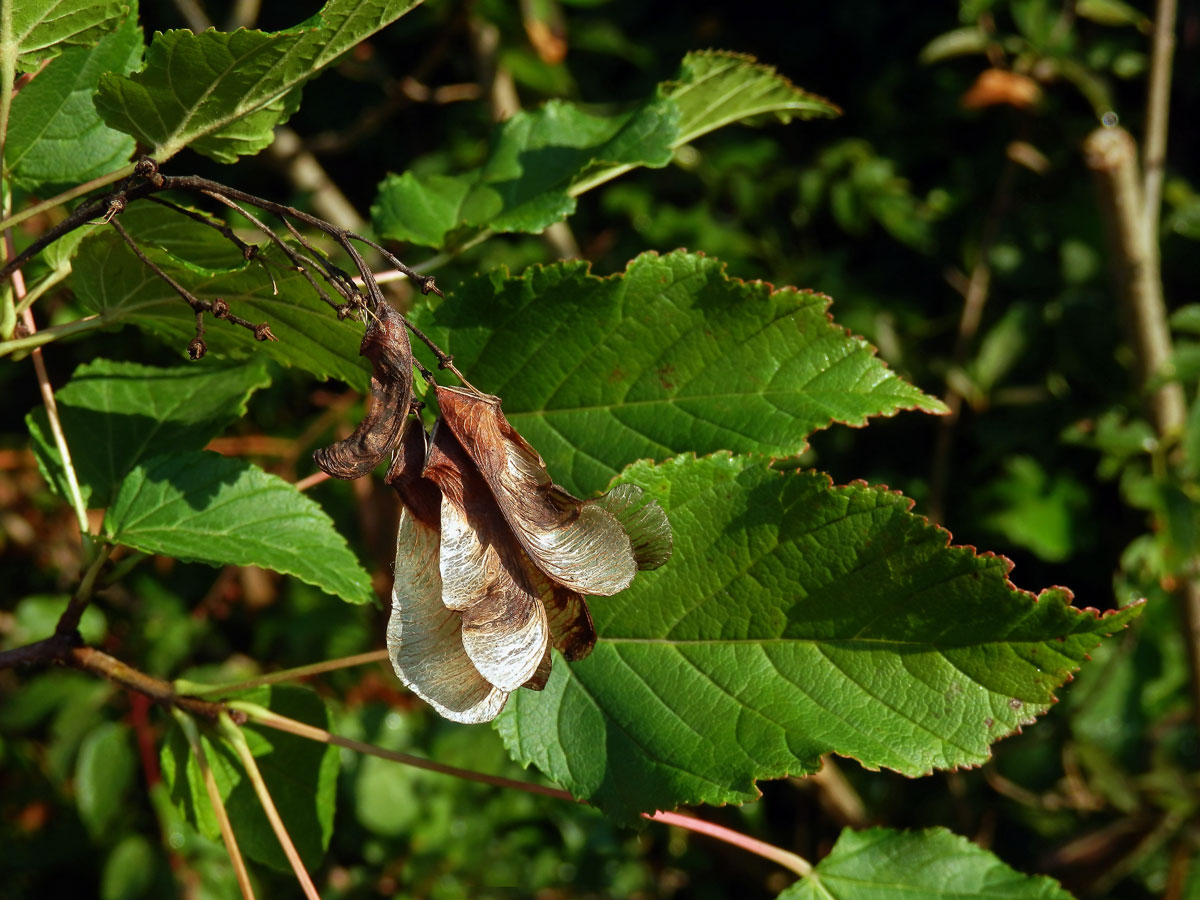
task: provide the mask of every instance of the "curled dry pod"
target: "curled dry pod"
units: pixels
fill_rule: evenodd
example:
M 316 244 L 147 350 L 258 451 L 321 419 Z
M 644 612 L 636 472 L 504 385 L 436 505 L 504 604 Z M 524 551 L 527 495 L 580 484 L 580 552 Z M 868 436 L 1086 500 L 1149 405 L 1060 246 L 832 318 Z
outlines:
M 343 440 L 314 452 L 314 460 L 320 468 L 331 476 L 342 479 L 359 478 L 371 472 L 397 444 L 410 409 L 413 381 L 411 348 L 403 317 L 389 306 L 381 303 L 375 311 L 375 318 L 369 323 L 360 346 L 360 353 L 371 361 L 373 368 L 367 414 L 350 436 Z
M 481 676 L 501 690 L 512 691 L 534 679 L 532 686 L 539 687 L 537 676 L 550 644 L 550 627 L 530 566 L 481 475 L 452 432 L 440 421 L 435 427 L 423 475 L 441 490 L 441 546 L 439 556 L 443 605 L 462 614 L 462 645 Z
M 393 668 L 404 685 L 449 720 L 471 724 L 493 720 L 503 707 L 510 692 L 497 688 L 481 675 L 464 648 L 461 613 L 446 607 L 442 601 L 443 588 L 439 564 L 441 495 L 436 486 L 421 476 L 427 453 L 425 430 L 416 421 L 406 430 L 387 478 L 403 502 L 397 537 L 391 612 L 387 628 L 387 644 Z
M 629 586 L 640 564 L 630 538 L 616 515 L 597 503 L 581 501 L 554 485 L 539 454 L 508 422 L 501 411 L 499 399 L 456 388 L 438 386 L 436 392 L 443 422 L 451 429 L 483 477 L 514 534 L 536 566 L 557 584 L 582 594 L 613 595 Z

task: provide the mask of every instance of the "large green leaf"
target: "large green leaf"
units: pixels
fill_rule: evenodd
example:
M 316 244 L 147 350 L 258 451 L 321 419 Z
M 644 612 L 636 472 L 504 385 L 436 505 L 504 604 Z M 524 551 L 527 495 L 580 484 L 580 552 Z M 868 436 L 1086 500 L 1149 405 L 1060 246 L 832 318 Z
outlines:
M 722 455 L 632 466 L 623 478 L 642 486 L 667 509 L 675 535 L 675 555 L 663 569 L 640 574 L 629 591 L 590 603 L 600 640 L 591 656 L 568 667 L 559 660 L 543 693 L 518 691 L 498 722 L 513 756 L 540 769 L 578 795 L 621 819 L 683 803 L 741 802 L 756 797 L 755 779 L 816 772 L 822 754 L 831 752 L 911 775 L 985 762 L 991 745 L 1047 709 L 1057 688 L 1105 635 L 1123 627 L 1141 607 L 1106 616 L 1072 607 L 1069 591 L 1051 588 L 1036 598 L 1008 583 L 1009 561 L 948 544 L 948 534 L 911 513 L 905 497 L 860 483 L 836 488 L 821 473 L 780 473 L 758 459 Z
M 105 34 L 117 28 L 129 12 L 129 3 L 117 0 L 56 0 L 6 0 L 0 10 L 0 65 L 22 71 L 33 71 L 45 60 L 57 56 L 69 47 L 93 45 Z
M 1022 875 L 1001 861 L 997 857 L 960 836 L 940 828 L 909 832 L 875 828 L 859 832 L 844 830 L 830 853 L 817 864 L 811 874 L 779 894 L 779 900 L 889 900 L 899 896 L 948 900 L 1071 900 L 1071 895 L 1050 877 Z
M 282 820 L 309 872 L 319 865 L 332 835 L 339 761 L 337 748 L 276 730 L 247 725 L 242 730 Z M 245 772 L 233 749 L 205 732 L 200 739 L 241 850 L 252 859 L 286 872 L 292 871 Z M 200 832 L 211 839 L 220 841 L 220 832 L 198 764 L 180 727 L 173 727 L 161 753 L 163 778 L 175 803 Z M 254 689 L 237 698 L 269 708 L 275 712 L 323 729 L 330 729 L 329 713 L 320 699 L 309 690 L 289 686 Z
M 824 295 L 729 279 L 718 260 L 677 251 L 662 257 L 649 252 L 632 261 L 625 273 L 602 279 L 589 274 L 586 264 L 574 262 L 532 268 L 516 279 L 497 271 L 474 279 L 437 307 L 414 309 L 413 318 L 450 353 L 475 385 L 502 398 L 505 415 L 543 455 L 555 480 L 570 490 L 587 493 L 604 487 L 625 465 L 641 458 L 663 458 L 687 451 L 706 453 L 722 449 L 785 456 L 802 452 L 807 434 L 836 422 L 862 426 L 869 416 L 893 414 L 902 409 L 942 410 L 942 405 L 897 377 L 879 361 L 870 345 L 831 322 Z
M 675 148 L 717 127 L 741 120 L 753 121 L 771 113 L 782 121 L 837 114 L 835 106 L 797 88 L 772 69 L 742 55 L 708 51 L 686 56 L 677 80 L 661 84 L 653 95 L 630 111 L 608 114 L 556 100 L 533 112 L 520 112 L 498 127 L 486 163 L 475 171 L 458 176 L 402 174 L 389 176 L 381 185 L 372 213 L 377 229 L 385 236 L 429 246 L 440 246 L 470 230 L 485 228 L 498 232 L 537 232 L 573 213 L 578 194 L 639 165 L 660 168 L 668 164 Z
M 55 393 L 59 416 L 85 503 L 91 508 L 107 507 L 122 479 L 144 458 L 159 454 L 200 449 L 246 412 L 246 401 L 252 392 L 271 383 L 263 360 L 231 364 L 208 358 L 188 366 L 161 368 L 99 359 L 79 367 L 65 386 Z M 37 408 L 26 419 L 41 470 L 62 497 L 69 497 L 60 457 L 43 407 Z
M 268 321 L 278 342 L 258 342 L 248 330 L 206 317 L 206 339 L 209 355 L 243 358 L 265 354 L 285 365 L 301 367 L 320 378 L 338 378 L 365 392 L 369 382 L 369 366 L 358 354 L 364 326 L 351 320 L 339 321 L 333 310 L 317 296 L 305 278 L 271 245 L 255 261 L 246 262 L 238 250 L 216 231 L 172 211 L 153 204 L 139 202 L 121 214 L 121 222 L 150 259 L 201 299 L 225 298 L 233 313 L 253 322 Z M 131 323 L 156 333 L 183 352 L 194 334 L 195 315 L 176 292 L 146 267 L 112 229 L 104 229 L 85 240 L 73 262 L 71 285 L 84 306 L 97 314 L 96 327 Z
M 137 67 L 142 58 L 143 40 L 134 3 L 127 18 L 118 30 L 102 38 L 92 47 L 68 48 L 13 98 L 7 139 L 4 148 L 5 166 L 14 182 L 33 192 L 46 186 L 77 184 L 108 172 L 127 162 L 136 147 L 132 137 L 104 126 L 91 100 L 103 72 L 127 73 Z
M 368 576 L 322 509 L 286 482 L 249 463 L 203 450 L 153 457 L 138 464 L 123 481 L 105 516 L 103 531 L 108 540 L 141 550 L 214 565 L 255 565 L 297 577 L 347 601 L 361 604 L 375 599 Z
M 287 120 L 299 105 L 299 86 L 347 50 L 413 8 L 421 0 L 330 0 L 317 16 L 293 28 L 273 33 L 242 29 L 229 33 L 208 30 L 198 35 L 180 29 L 157 34 L 149 47 L 145 69 L 129 77 L 111 74 L 102 78 L 95 104 L 110 127 L 126 132 L 151 148 L 159 162 L 188 147 L 220 162 L 233 162 L 241 155 L 254 153 L 271 143 L 275 126 Z

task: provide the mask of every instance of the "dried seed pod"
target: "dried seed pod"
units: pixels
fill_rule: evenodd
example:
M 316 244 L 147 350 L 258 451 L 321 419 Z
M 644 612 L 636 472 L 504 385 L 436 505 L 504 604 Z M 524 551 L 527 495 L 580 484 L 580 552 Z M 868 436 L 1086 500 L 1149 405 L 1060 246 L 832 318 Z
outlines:
M 481 675 L 463 646 L 462 614 L 443 605 L 440 557 L 439 493 L 435 485 L 420 476 L 427 455 L 424 429 L 416 422 L 407 429 L 387 479 L 397 491 L 403 503 L 397 537 L 392 610 L 387 629 L 387 645 L 394 670 L 407 687 L 449 720 L 471 724 L 493 720 L 503 707 L 509 694 L 491 684 Z
M 504 418 L 498 398 L 480 395 L 463 389 L 438 386 L 437 397 L 443 421 L 450 427 L 487 483 L 511 529 L 537 567 L 557 584 L 582 594 L 613 595 L 629 586 L 639 566 L 630 538 L 616 516 L 598 503 L 581 501 L 552 483 L 541 457 Z
M 481 675 L 500 690 L 513 691 L 534 677 L 550 645 L 550 630 L 545 609 L 519 544 L 514 538 L 485 481 L 451 431 L 440 421 L 435 427 L 423 475 L 441 490 L 441 546 L 439 554 L 443 605 L 462 613 L 462 644 Z
M 314 460 L 320 468 L 331 476 L 342 479 L 354 479 L 370 473 L 396 445 L 408 415 L 412 394 L 412 355 L 409 339 L 402 316 L 385 304 L 380 304 L 367 328 L 360 346 L 360 354 L 371 360 L 373 368 L 367 414 L 350 436 L 343 440 L 314 452 Z

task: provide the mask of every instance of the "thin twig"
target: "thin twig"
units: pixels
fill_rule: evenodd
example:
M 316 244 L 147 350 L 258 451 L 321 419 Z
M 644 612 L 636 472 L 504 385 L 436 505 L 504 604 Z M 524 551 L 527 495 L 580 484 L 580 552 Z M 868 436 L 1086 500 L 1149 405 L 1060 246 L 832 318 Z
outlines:
M 228 706 L 245 714 L 248 720 L 318 742 L 330 744 L 418 768 L 493 786 L 509 788 L 562 800 L 581 803 L 567 791 L 442 764 L 411 755 L 378 747 L 372 744 L 341 737 L 324 730 L 275 713 L 256 704 L 232 700 Z M 802 876 L 810 874 L 813 866 L 800 856 L 730 829 L 694 817 L 660 811 L 643 814 L 643 818 L 680 827 L 715 838 L 766 858 Z
M 643 818 L 682 828 L 720 840 L 765 858 L 805 878 L 812 873 L 812 866 L 808 861 L 798 855 L 723 826 L 694 817 L 672 812 L 659 811 L 652 814 L 644 814 Z
M 192 718 L 177 708 L 173 708 L 171 712 L 186 737 L 199 767 L 212 810 L 216 819 L 240 889 L 244 900 L 254 900 L 255 896 L 247 868 L 222 799 L 196 724 Z
M 1089 135 L 1084 144 L 1085 158 L 1095 177 L 1101 208 L 1105 218 L 1120 300 L 1131 327 L 1140 389 L 1149 391 L 1149 413 L 1159 437 L 1167 446 L 1181 438 L 1186 427 L 1186 402 L 1182 384 L 1172 378 L 1155 385 L 1155 380 L 1171 374 L 1169 368 L 1173 353 L 1162 284 L 1156 233 L 1148 230 L 1137 171 L 1136 148 L 1132 137 L 1122 128 L 1100 128 Z M 1177 593 L 1189 658 L 1194 722 L 1200 727 L 1200 583 L 1192 572 Z
M 87 512 L 59 415 L 56 401 L 40 347 L 35 347 L 32 356 L 39 387 L 54 440 L 59 453 L 72 507 L 75 512 L 82 540 L 86 551 L 90 542 Z M 9 274 L 15 298 L 19 303 L 25 296 L 23 273 L 19 268 L 13 268 Z M 31 309 L 26 305 L 21 312 L 22 320 L 29 335 L 36 334 L 37 330 Z M 11 232 L 4 232 L 4 243 L 6 260 L 14 255 Z
M 72 596 L 56 625 L 56 633 L 73 633 L 77 632 L 82 616 L 93 595 L 96 583 L 101 571 L 111 555 L 114 548 L 111 544 L 103 543 L 94 552 L 94 557 L 85 571 L 78 588 Z
M 388 650 L 378 650 L 283 670 L 235 683 L 212 685 L 180 680 L 174 682 L 177 692 L 195 696 L 203 696 L 217 694 L 226 695 L 266 685 L 297 680 L 328 672 L 388 660 Z
M 0 221 L 0 230 L 6 230 L 28 219 L 91 193 L 98 189 L 116 183 L 134 174 L 135 164 L 129 164 L 113 172 L 100 176 L 23 210 Z M 3 7 L 9 7 L 6 2 Z
M 256 793 L 260 803 L 293 870 L 308 900 L 321 900 L 280 816 L 255 760 L 240 729 L 234 724 L 227 714 L 222 713 L 218 720 L 218 727 L 221 734 L 238 755 Z
M 1170 90 L 1174 51 L 1177 4 L 1175 0 L 1158 0 L 1154 26 L 1149 77 L 1147 89 L 1147 109 L 1144 142 L 1143 178 L 1144 220 L 1147 233 L 1154 237 L 1156 249 L 1159 223 L 1169 120 Z

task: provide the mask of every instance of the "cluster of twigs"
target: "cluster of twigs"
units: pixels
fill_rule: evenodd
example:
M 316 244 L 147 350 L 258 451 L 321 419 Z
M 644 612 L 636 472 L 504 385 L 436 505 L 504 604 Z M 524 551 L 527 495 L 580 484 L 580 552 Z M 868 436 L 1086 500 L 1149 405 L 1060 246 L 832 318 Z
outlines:
M 246 261 L 255 260 L 267 266 L 259 245 L 245 242 L 225 222 L 162 197 L 163 192 L 179 192 L 209 198 L 238 213 L 282 252 L 294 269 L 302 274 L 321 300 L 332 308 L 340 318 L 370 316 L 385 301 L 377 280 L 356 244 L 362 244 L 379 253 L 395 270 L 410 280 L 424 294 L 442 295 L 432 276 L 419 274 L 376 241 L 305 212 L 199 176 L 176 176 L 163 174 L 152 159 L 143 156 L 136 165 L 134 175 L 113 190 L 81 204 L 59 223 L 45 232 L 0 268 L 0 281 L 5 280 L 52 243 L 79 227 L 99 220 L 113 227 L 143 264 L 174 291 L 196 313 L 195 335 L 186 348 L 193 361 L 206 353 L 204 314 L 250 331 L 258 341 L 277 341 L 268 322 L 254 323 L 235 314 L 226 300 L 199 298 L 150 259 L 118 218 L 132 202 L 145 198 L 217 231 L 232 243 Z M 327 235 L 348 255 L 358 273 L 356 278 L 337 265 L 297 227 L 296 222 Z M 405 318 L 405 326 L 432 351 L 441 369 L 449 369 L 462 383 L 468 383 L 453 365 L 453 359 Z M 250 209 L 262 211 L 278 218 L 295 244 L 288 241 Z M 431 381 L 431 374 L 417 362 L 418 369 Z

